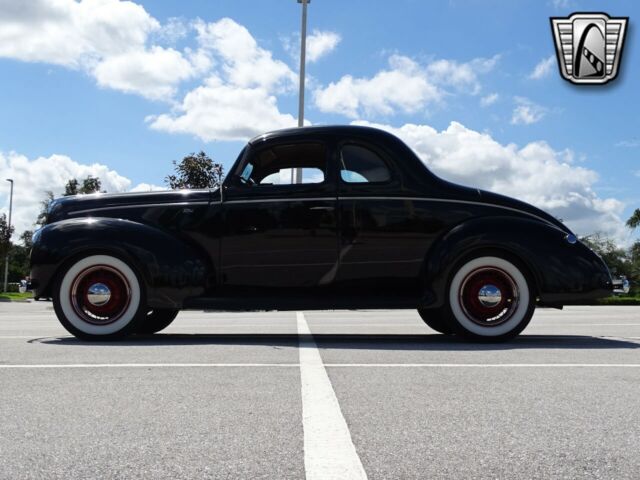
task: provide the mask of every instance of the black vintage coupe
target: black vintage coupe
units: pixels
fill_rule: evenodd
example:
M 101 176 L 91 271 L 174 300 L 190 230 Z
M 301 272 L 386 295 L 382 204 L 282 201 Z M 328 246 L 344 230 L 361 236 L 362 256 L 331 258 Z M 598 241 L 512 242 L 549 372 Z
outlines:
M 497 194 L 452 184 L 435 176 L 403 142 L 386 132 L 365 127 L 333 126 L 282 130 L 259 136 L 247 143 L 220 189 L 66 197 L 52 202 L 46 225 L 35 234 L 31 259 L 33 283 L 37 296 L 52 296 L 57 316 L 67 330 L 78 337 L 91 340 L 118 339 L 130 334 L 151 334 L 168 326 L 181 309 L 255 310 L 416 308 L 426 323 L 438 332 L 478 339 L 505 340 L 524 330 L 537 306 L 557 307 L 586 302 L 611 294 L 612 280 L 604 262 L 580 241 L 561 221 L 528 204 Z

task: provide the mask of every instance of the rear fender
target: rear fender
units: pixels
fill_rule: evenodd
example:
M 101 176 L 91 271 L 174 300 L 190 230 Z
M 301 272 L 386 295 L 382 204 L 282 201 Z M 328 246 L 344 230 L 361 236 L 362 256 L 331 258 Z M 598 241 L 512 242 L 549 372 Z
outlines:
M 422 300 L 423 306 L 431 308 L 443 306 L 450 277 L 460 264 L 472 257 L 488 254 L 502 256 L 519 264 L 530 281 L 535 295 L 541 303 L 559 304 L 568 303 L 579 303 L 579 299 L 589 296 L 595 297 L 607 295 L 610 288 L 610 275 L 602 260 L 584 245 L 579 242 L 572 244 L 566 240 L 568 233 L 556 227 L 533 219 L 509 217 L 482 217 L 463 222 L 452 229 L 432 245 L 425 260 L 423 271 L 425 282 L 425 295 Z

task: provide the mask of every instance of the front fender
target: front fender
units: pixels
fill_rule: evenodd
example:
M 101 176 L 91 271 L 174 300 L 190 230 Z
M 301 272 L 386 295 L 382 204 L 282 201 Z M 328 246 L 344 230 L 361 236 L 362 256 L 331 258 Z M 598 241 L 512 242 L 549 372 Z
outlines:
M 567 233 L 556 227 L 533 219 L 510 217 L 482 217 L 463 222 L 449 231 L 436 241 L 430 249 L 425 260 L 424 271 L 426 294 L 423 300 L 424 306 L 437 307 L 443 306 L 449 280 L 453 271 L 468 257 L 484 254 L 502 254 L 522 264 L 533 284 L 534 291 L 541 304 L 557 305 L 588 302 L 593 299 L 611 294 L 611 276 L 604 262 L 592 251 L 581 242 L 571 243 L 567 241 Z
M 31 255 L 31 274 L 36 296 L 50 297 L 56 275 L 74 259 L 83 256 L 98 253 L 112 254 L 129 263 L 137 270 L 146 289 L 148 306 L 155 308 L 179 308 L 185 298 L 202 295 L 213 269 L 205 254 L 186 239 L 147 225 L 127 220 L 111 218 L 83 218 L 60 221 L 44 226 L 35 237 Z

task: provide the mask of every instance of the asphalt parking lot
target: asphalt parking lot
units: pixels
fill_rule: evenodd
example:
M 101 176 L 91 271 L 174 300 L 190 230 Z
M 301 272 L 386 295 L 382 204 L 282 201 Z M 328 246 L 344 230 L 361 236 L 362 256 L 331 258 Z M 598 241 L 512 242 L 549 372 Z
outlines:
M 0 478 L 312 478 L 638 478 L 640 467 L 640 309 L 636 307 L 571 307 L 563 311 L 539 310 L 523 335 L 510 343 L 478 345 L 435 334 L 411 311 L 357 311 L 234 313 L 183 312 L 165 332 L 120 343 L 84 343 L 69 336 L 57 322 L 48 302 L 0 303 Z

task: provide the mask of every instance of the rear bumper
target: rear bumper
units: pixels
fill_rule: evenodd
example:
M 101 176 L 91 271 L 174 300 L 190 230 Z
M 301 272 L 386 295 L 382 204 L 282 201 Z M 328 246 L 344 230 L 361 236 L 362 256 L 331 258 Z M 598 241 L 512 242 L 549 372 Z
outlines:
M 618 294 L 628 294 L 630 290 L 630 285 L 629 281 L 625 278 L 614 278 L 612 282 L 613 284 L 613 293 Z
M 595 300 L 611 296 L 613 291 L 611 287 L 593 290 L 588 292 L 573 293 L 546 294 L 540 298 L 539 304 L 542 306 L 585 305 L 590 305 L 594 304 Z

